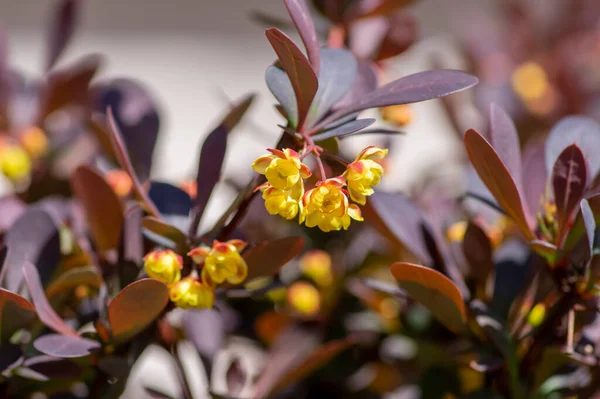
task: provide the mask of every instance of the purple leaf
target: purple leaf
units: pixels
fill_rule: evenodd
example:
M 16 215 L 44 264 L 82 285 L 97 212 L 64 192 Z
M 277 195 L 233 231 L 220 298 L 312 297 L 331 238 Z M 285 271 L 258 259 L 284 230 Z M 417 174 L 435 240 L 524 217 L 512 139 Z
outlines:
M 16 331 L 28 325 L 35 319 L 35 309 L 33 304 L 21 296 L 10 291 L 0 288 L 0 347 L 5 344 Z
M 85 211 L 86 216 L 92 236 L 100 251 L 105 251 L 116 248 L 119 242 L 121 231 L 124 221 L 124 213 L 121 201 L 113 189 L 103 177 L 93 169 L 85 165 L 81 165 L 71 174 L 71 185 L 74 195 L 79 201 Z
M 211 362 L 214 357 L 222 346 L 225 336 L 225 324 L 224 315 L 219 311 L 213 309 L 197 310 L 192 309 L 184 312 L 182 321 L 184 330 L 188 339 L 193 343 L 201 356 Z
M 586 161 L 582 152 L 578 146 L 574 144 L 565 149 L 558 157 L 553 168 L 551 180 L 554 192 L 554 198 L 557 208 L 557 215 L 559 226 L 559 240 L 562 240 L 562 234 L 566 233 L 569 223 L 574 211 L 585 193 L 585 189 L 587 180 L 587 172 Z
M 378 80 L 376 72 L 375 72 L 371 63 L 364 61 L 360 61 L 358 64 L 357 72 L 351 88 L 346 94 L 332 109 L 337 110 L 351 105 L 367 94 L 377 89 L 378 85 Z
M 539 208 L 541 199 L 546 187 L 547 179 L 548 181 L 544 160 L 544 142 L 541 140 L 530 140 L 524 149 L 522 159 L 522 171 L 523 177 L 522 181 L 527 184 L 522 185 L 523 195 L 530 211 L 534 212 Z
M 304 55 L 287 35 L 275 28 L 271 28 L 266 30 L 267 39 L 269 40 L 290 80 L 295 94 L 298 113 L 298 121 L 292 127 L 302 130 L 311 104 L 318 88 L 318 82 L 314 71 L 310 64 Z
M 33 346 L 40 352 L 52 356 L 60 358 L 74 358 L 86 356 L 100 349 L 101 346 L 99 342 L 77 336 L 69 336 L 57 334 L 49 334 L 39 337 L 34 341 Z
M 421 233 L 424 221 L 422 211 L 407 198 L 400 194 L 394 194 L 382 192 L 376 192 L 369 200 L 366 210 L 374 212 L 376 217 L 371 219 L 376 227 L 383 232 L 385 236 L 392 239 L 392 242 L 398 242 L 405 246 L 411 253 L 419 258 L 423 262 L 429 265 L 433 262 Z
M 493 261 L 493 249 L 487 234 L 477 224 L 470 222 L 466 230 L 462 244 L 464 255 L 469 267 L 469 274 L 475 281 L 477 285 L 477 298 L 489 301 L 493 294 L 493 281 L 495 270 L 495 265 Z
M 190 233 L 195 235 L 200 222 L 214 188 L 221 178 L 222 167 L 226 152 L 227 144 L 227 137 L 234 127 L 238 125 L 254 100 L 255 94 L 250 94 L 232 106 L 221 122 L 207 137 L 203 142 L 199 157 L 198 169 L 196 178 L 197 184 L 197 193 L 194 208 L 194 221 L 191 227 Z
M 61 1 L 56 10 L 49 30 L 48 39 L 48 51 L 49 51 L 46 62 L 46 71 L 50 70 L 54 65 L 72 38 L 74 31 L 78 12 L 79 2 L 78 0 L 61 0 Z
M 8 195 L 0 198 L 0 232 L 4 233 L 4 232 L 10 228 L 13 224 L 26 210 L 26 206 L 24 202 L 16 196 Z
M 577 216 L 574 222 L 568 232 L 563 248 L 566 252 L 572 250 L 580 241 L 586 233 L 586 226 L 581 211 Z M 586 199 L 594 217 L 596 225 L 600 224 L 600 194 L 596 194 L 586 198 Z
M 46 281 L 52 274 L 60 259 L 60 245 L 58 229 L 54 220 L 47 212 L 39 208 L 30 208 L 15 221 L 6 234 L 5 244 L 10 249 L 6 261 L 5 286 L 11 291 L 18 291 L 23 280 L 23 274 L 22 267 L 25 262 L 30 262 L 38 265 L 42 281 Z
M 339 49 L 323 48 L 321 55 L 321 67 L 318 76 L 318 89 L 312 102 L 307 121 L 308 125 L 320 119 L 339 101 L 349 92 L 353 85 L 357 74 L 357 62 L 353 54 L 347 50 Z
M 265 76 L 266 84 L 273 95 L 277 100 L 283 111 L 283 114 L 288 120 L 292 126 L 297 126 L 298 113 L 294 91 L 289 78 L 283 70 L 275 66 L 269 66 L 266 71 Z
M 48 301 L 41 283 L 37 269 L 33 264 L 27 262 L 23 267 L 23 271 L 26 280 L 27 286 L 38 316 L 44 325 L 53 330 L 63 335 L 68 336 L 78 337 L 77 332 L 64 321 L 54 310 Z
M 360 132 L 365 128 L 373 124 L 377 120 L 370 118 L 366 119 L 354 120 L 334 128 L 330 130 L 324 131 L 320 133 L 313 136 L 312 137 L 314 141 L 320 141 L 336 137 L 341 137 L 354 134 Z
M 586 233 L 586 237 L 588 254 L 587 258 L 589 259 L 592 255 L 593 251 L 595 237 L 596 223 L 592 210 L 589 203 L 585 198 L 580 203 L 581 214 L 583 219 L 584 224 Z
M 143 84 L 135 80 L 120 78 L 94 86 L 96 97 L 96 107 L 101 112 L 105 112 L 109 108 L 113 111 L 116 123 L 120 127 L 124 144 L 131 159 L 131 162 L 138 177 L 142 182 L 146 182 L 149 178 L 152 165 L 153 154 L 160 128 L 160 116 L 156 106 L 156 102 Z
M 120 258 L 125 261 L 132 262 L 137 265 L 141 264 L 144 254 L 144 245 L 141 224 L 144 212 L 139 205 L 135 204 L 128 209 L 125 214 L 125 219 L 121 235 L 121 246 L 120 248 L 122 252 Z
M 75 362 L 47 355 L 39 355 L 30 358 L 24 361 L 23 366 L 27 367 L 32 370 L 51 379 L 71 379 L 79 377 L 83 373 L 83 368 Z
M 509 173 L 513 179 L 519 191 L 522 192 L 523 181 L 522 178 L 521 155 L 518 133 L 513 121 L 503 108 L 493 103 L 490 108 L 490 142 L 498 155 L 506 167 Z
M 319 75 L 320 57 L 320 48 L 315 27 L 306 3 L 306 0 L 284 0 L 284 3 L 302 40 L 308 55 L 308 58 L 314 70 L 315 74 Z
M 367 94 L 363 97 L 345 107 L 338 110 L 321 122 L 318 126 L 325 125 L 345 115 L 371 108 L 400 104 L 413 103 L 441 97 L 475 86 L 478 82 L 477 78 L 462 71 L 450 70 L 435 70 L 421 72 L 404 77 L 394 81 L 386 85 Z
M 597 156 L 600 151 L 600 125 L 590 118 L 581 116 L 568 116 L 559 121 L 552 129 L 548 135 L 545 146 L 545 160 L 546 170 L 549 176 L 551 174 L 555 163 L 560 154 L 568 147 L 573 144 L 577 144 L 588 163 L 589 172 L 588 174 L 591 179 L 594 179 L 600 169 L 600 157 Z

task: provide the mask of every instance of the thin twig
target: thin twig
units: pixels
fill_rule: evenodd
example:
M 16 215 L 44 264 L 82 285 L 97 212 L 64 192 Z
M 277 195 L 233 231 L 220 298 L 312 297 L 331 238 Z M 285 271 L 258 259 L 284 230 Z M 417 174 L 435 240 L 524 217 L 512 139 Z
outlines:
M 175 361 L 176 367 L 176 373 L 180 382 L 181 387 L 183 395 L 185 399 L 194 399 L 193 395 L 189 386 L 183 365 L 181 360 L 177 351 L 176 344 L 173 344 L 170 351 L 172 356 Z

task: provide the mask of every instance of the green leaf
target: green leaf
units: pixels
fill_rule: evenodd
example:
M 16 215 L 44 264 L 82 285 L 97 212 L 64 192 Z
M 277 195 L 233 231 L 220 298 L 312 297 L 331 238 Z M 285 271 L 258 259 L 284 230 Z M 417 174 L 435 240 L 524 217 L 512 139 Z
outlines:
M 391 272 L 401 288 L 417 301 L 427 308 L 432 314 L 437 319 L 450 330 L 456 333 L 463 331 L 467 320 L 463 297 L 457 287 L 449 278 L 434 270 L 423 266 L 402 262 L 391 264 Z
M 157 280 L 148 278 L 137 281 L 127 286 L 117 294 L 117 295 L 110 303 L 108 309 L 108 319 L 112 332 L 113 340 L 119 343 L 125 341 L 139 333 L 151 324 L 160 314 L 167 304 L 169 296 L 167 286 L 163 283 Z

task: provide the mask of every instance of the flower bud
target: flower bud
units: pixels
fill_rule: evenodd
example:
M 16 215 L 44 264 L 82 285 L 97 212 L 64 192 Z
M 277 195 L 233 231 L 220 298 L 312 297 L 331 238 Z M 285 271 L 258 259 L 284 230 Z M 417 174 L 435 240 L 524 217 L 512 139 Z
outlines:
M 388 122 L 395 124 L 399 126 L 405 126 L 412 122 L 413 118 L 413 111 L 410 105 L 406 104 L 401 104 L 397 105 L 393 105 L 380 108 L 381 114 L 383 119 Z
M 48 149 L 48 140 L 44 131 L 40 128 L 36 126 L 32 126 L 23 131 L 20 136 L 20 140 L 22 145 L 32 158 L 36 159 L 41 157 L 47 153 Z
M 31 168 L 31 162 L 28 154 L 22 147 L 12 144 L 3 144 L 0 148 L 0 167 L 4 175 L 8 178 L 14 181 L 19 181 L 25 179 L 30 174 Z
M 313 316 L 319 312 L 321 305 L 321 297 L 319 292 L 312 284 L 300 281 L 302 282 L 297 282 L 290 286 L 288 292 L 288 302 L 292 309 L 303 316 Z
M 226 242 L 214 241 L 212 248 L 205 246 L 198 247 L 187 253 L 196 264 L 204 264 L 202 271 L 202 280 L 206 283 L 211 286 L 222 283 L 226 281 L 232 284 L 241 284 L 246 278 L 248 270 L 245 260 L 241 257 L 240 252 L 248 245 L 243 241 L 234 239 Z
M 331 285 L 333 276 L 332 275 L 332 263 L 331 258 L 327 252 L 320 250 L 313 250 L 306 253 L 300 260 L 300 266 L 305 275 L 309 277 L 320 286 L 327 286 Z
M 168 285 L 174 284 L 180 280 L 181 276 L 181 269 L 183 265 L 182 258 L 171 250 L 160 250 L 151 252 L 144 257 L 144 267 L 146 274 L 150 277 L 161 281 Z
M 211 287 L 201 282 L 195 278 L 188 276 L 170 287 L 169 295 L 172 302 L 174 302 L 177 307 L 184 309 L 188 309 L 192 308 L 201 309 L 212 308 L 214 303 L 214 293 Z

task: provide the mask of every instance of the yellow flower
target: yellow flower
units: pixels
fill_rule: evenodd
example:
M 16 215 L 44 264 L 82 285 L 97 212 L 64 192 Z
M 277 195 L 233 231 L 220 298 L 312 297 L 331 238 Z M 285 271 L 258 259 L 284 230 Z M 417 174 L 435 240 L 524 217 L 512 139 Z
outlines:
M 269 184 L 276 189 L 284 191 L 291 189 L 303 179 L 309 178 L 311 174 L 307 166 L 302 163 L 297 152 L 292 149 L 285 149 L 281 150 L 275 149 L 268 149 L 271 154 L 264 155 L 256 159 L 253 164 L 253 168 L 257 173 L 265 175 Z
M 144 257 L 144 267 L 146 274 L 150 277 L 161 281 L 168 285 L 173 284 L 179 281 L 181 277 L 181 269 L 183 265 L 182 258 L 171 250 L 160 250 L 151 252 Z
M 413 119 L 413 111 L 410 105 L 406 104 L 401 104 L 397 105 L 393 105 L 380 108 L 380 110 L 382 117 L 385 121 L 393 123 L 399 126 L 405 126 L 409 124 Z
M 232 284 L 241 284 L 246 278 L 248 270 L 245 260 L 241 257 L 240 252 L 245 248 L 247 244 L 241 240 L 234 239 L 224 242 L 214 241 L 212 248 L 204 246 L 198 247 L 188 253 L 195 263 L 200 264 L 204 263 L 202 271 L 202 280 L 207 284 L 211 286 L 222 283 L 226 281 Z
M 12 144 L 2 143 L 0 150 L 0 167 L 4 175 L 8 178 L 14 181 L 22 180 L 30 174 L 31 168 L 31 163 L 30 158 L 26 151 L 20 146 Z
M 347 182 L 350 198 L 354 201 L 362 205 L 366 204 L 366 196 L 371 196 L 374 192 L 372 187 L 378 184 L 384 171 L 383 167 L 375 161 L 384 157 L 388 151 L 387 149 L 381 149 L 373 146 L 369 146 L 362 151 L 355 160 L 355 161 L 348 165 L 346 170 L 343 175 Z
M 314 286 L 309 283 L 300 281 L 302 282 L 297 282 L 290 286 L 288 292 L 288 302 L 293 310 L 305 316 L 312 316 L 319 312 L 321 305 L 321 296 L 318 290 Z
M 342 188 L 345 183 L 341 177 L 337 177 L 318 182 L 315 188 L 306 192 L 303 197 L 302 202 L 303 204 L 300 215 L 300 223 L 306 222 L 306 227 L 313 227 L 318 226 L 322 231 L 327 232 L 334 230 L 347 229 L 352 219 L 359 221 L 363 220 L 360 209 L 354 204 L 349 204 L 346 193 Z
M 331 285 L 333 277 L 332 270 L 332 261 L 330 256 L 327 252 L 320 250 L 311 250 L 304 255 L 300 260 L 300 266 L 305 275 L 311 278 L 316 283 L 321 286 L 327 286 Z
M 183 309 L 195 308 L 199 309 L 212 308 L 214 303 L 214 290 L 209 286 L 199 281 L 195 277 L 188 276 L 172 286 L 171 287 L 169 293 L 171 301 L 175 303 L 176 306 Z
M 279 215 L 289 220 L 295 218 L 298 213 L 301 206 L 301 200 L 304 193 L 304 186 L 302 180 L 301 180 L 289 190 L 280 190 L 272 186 L 267 183 L 256 188 L 263 191 L 262 197 L 265 201 L 265 207 L 269 214 L 274 215 Z

